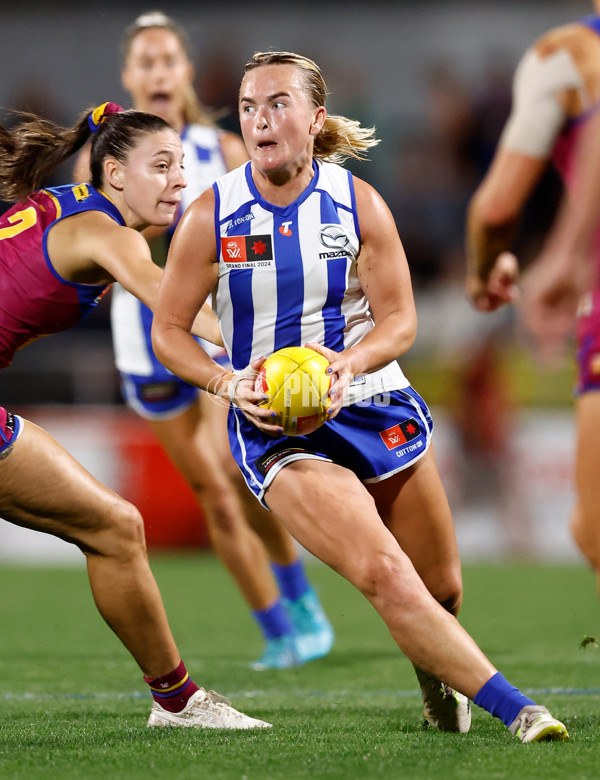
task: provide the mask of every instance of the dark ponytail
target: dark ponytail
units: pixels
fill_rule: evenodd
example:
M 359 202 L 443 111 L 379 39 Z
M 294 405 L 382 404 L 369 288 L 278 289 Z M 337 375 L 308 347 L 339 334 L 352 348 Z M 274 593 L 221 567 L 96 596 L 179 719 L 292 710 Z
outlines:
M 44 180 L 50 177 L 62 162 L 80 149 L 88 138 L 91 132 L 88 122 L 89 110 L 81 116 L 73 127 L 65 128 L 57 125 L 51 121 L 26 113 L 21 113 L 22 121 L 10 131 L 0 124 L 0 196 L 3 200 L 11 202 L 21 200 L 38 188 Z
M 0 124 L 0 198 L 9 202 L 22 200 L 41 186 L 44 180 L 50 177 L 61 163 L 80 149 L 92 134 L 90 166 L 92 186 L 99 188 L 103 185 L 103 164 L 106 157 L 110 156 L 122 162 L 126 160 L 128 153 L 135 147 L 140 136 L 173 128 L 165 121 L 157 116 L 133 110 L 123 111 L 114 104 L 108 103 L 94 109 L 88 109 L 71 128 L 61 127 L 48 120 L 29 114 L 21 114 L 22 120 L 14 129 L 8 130 Z

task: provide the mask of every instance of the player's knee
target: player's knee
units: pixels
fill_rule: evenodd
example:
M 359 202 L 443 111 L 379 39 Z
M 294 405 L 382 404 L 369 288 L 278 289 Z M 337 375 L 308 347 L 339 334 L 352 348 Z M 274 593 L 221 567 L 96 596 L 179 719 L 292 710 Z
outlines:
M 600 518 L 589 512 L 585 512 L 579 504 L 571 519 L 571 528 L 573 537 L 580 551 L 592 566 L 598 571 L 600 571 Z
M 143 519 L 138 509 L 126 500 L 121 500 L 113 506 L 112 511 L 107 514 L 102 535 L 111 555 L 126 558 L 133 557 L 141 552 L 145 553 L 145 536 Z
M 410 590 L 410 577 L 406 578 L 407 573 L 401 561 L 393 555 L 388 553 L 377 553 L 363 560 L 355 579 L 355 583 L 359 590 L 371 601 L 389 603 L 402 601 L 409 598 Z
M 430 588 L 430 591 L 434 597 L 447 611 L 456 616 L 460 609 L 462 603 L 463 591 L 461 569 L 460 564 L 447 567 L 434 588 Z
M 210 530 L 230 535 L 235 534 L 241 521 L 241 511 L 234 497 L 226 493 L 221 492 L 216 494 L 207 495 L 202 502 L 202 504 Z

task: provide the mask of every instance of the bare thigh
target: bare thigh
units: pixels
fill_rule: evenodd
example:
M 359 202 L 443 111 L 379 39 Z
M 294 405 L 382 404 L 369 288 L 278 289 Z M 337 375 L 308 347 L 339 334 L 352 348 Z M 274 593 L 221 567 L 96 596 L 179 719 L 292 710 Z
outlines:
M 223 414 L 218 406 L 207 408 L 199 402 L 193 404 L 176 417 L 164 420 L 149 420 L 149 424 L 167 453 L 186 480 L 195 491 L 211 490 L 226 491 L 230 486 L 222 464 L 222 444 L 214 439 L 214 428 L 207 413 Z
M 577 534 L 580 541 L 599 565 L 600 563 L 600 492 L 598 488 L 598 476 L 600 469 L 600 392 L 587 392 L 579 398 L 576 405 L 577 417 L 576 481 L 578 505 L 576 514 Z
M 45 431 L 29 421 L 25 420 L 23 430 L 10 455 L 0 462 L 0 517 L 15 524 L 55 535 L 70 541 L 76 541 L 82 548 L 95 549 L 98 532 L 103 528 L 105 520 L 118 504 L 125 504 L 124 500 L 97 480 Z
M 459 554 L 451 512 L 439 475 L 432 445 L 429 450 L 414 466 L 378 483 L 368 483 L 367 488 L 374 499 L 379 513 L 403 550 L 408 556 L 430 591 L 439 601 L 458 600 L 455 608 L 459 608 L 462 589 Z
M 576 483 L 580 500 L 598 513 L 600 509 L 600 492 L 598 488 L 598 476 L 600 469 L 600 391 L 586 393 L 579 398 L 576 405 L 577 419 Z
M 296 540 L 314 555 L 353 582 L 363 559 L 368 558 L 374 553 L 394 555 L 400 551 L 397 543 L 378 515 L 374 500 L 356 476 L 347 469 L 326 461 L 307 459 L 291 463 L 279 472 L 265 494 L 266 503 L 280 517 L 288 530 Z

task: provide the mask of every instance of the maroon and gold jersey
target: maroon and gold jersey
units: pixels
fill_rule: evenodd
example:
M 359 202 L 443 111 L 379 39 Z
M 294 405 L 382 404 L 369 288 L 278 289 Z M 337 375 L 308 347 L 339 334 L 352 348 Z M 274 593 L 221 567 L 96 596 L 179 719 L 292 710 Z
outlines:
M 0 368 L 9 365 L 18 349 L 36 338 L 65 330 L 75 325 L 95 306 L 107 287 L 77 283 L 63 279 L 55 270 L 47 253 L 47 240 L 49 231 L 58 221 L 86 211 L 100 211 L 107 214 L 122 226 L 124 221 L 116 206 L 103 194 L 89 185 L 75 184 L 40 190 L 12 207 L 0 217 Z

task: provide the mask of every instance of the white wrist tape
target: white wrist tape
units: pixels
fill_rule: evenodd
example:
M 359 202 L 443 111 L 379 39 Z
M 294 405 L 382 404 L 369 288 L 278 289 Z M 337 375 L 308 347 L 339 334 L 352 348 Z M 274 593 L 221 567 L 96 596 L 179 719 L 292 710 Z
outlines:
M 232 404 L 237 406 L 235 399 L 236 392 L 240 382 L 243 380 L 250 380 L 254 381 L 259 372 L 250 366 L 248 366 L 241 370 L 233 370 L 233 376 L 227 385 L 224 394 Z

